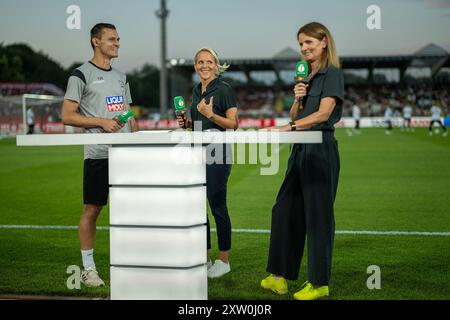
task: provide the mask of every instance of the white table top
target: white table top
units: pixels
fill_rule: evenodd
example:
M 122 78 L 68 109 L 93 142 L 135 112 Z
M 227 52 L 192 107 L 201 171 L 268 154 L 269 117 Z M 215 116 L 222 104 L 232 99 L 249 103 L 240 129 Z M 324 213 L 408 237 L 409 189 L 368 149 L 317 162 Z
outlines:
M 177 131 L 142 131 L 130 133 L 66 134 L 51 134 L 17 135 L 17 146 L 36 146 L 69 145 L 104 144 L 113 145 L 140 145 L 163 144 L 193 144 L 228 143 L 234 144 L 253 143 L 273 144 L 278 143 L 322 143 L 322 131 L 316 131 L 278 132 L 253 131 L 249 130 L 245 131 L 207 132 L 198 132 L 175 130 Z

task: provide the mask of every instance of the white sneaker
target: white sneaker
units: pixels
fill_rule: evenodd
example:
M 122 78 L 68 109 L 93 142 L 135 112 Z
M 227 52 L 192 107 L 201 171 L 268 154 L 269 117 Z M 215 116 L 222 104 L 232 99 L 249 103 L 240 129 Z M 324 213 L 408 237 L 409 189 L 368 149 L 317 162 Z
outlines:
M 81 281 L 85 286 L 90 287 L 97 287 L 104 286 L 105 284 L 103 280 L 98 276 L 98 272 L 92 268 L 88 268 L 81 273 Z
M 207 273 L 209 278 L 217 278 L 222 276 L 231 271 L 230 265 L 229 261 L 228 263 L 225 263 L 219 259 L 217 260 L 216 260 L 213 266 L 209 269 Z

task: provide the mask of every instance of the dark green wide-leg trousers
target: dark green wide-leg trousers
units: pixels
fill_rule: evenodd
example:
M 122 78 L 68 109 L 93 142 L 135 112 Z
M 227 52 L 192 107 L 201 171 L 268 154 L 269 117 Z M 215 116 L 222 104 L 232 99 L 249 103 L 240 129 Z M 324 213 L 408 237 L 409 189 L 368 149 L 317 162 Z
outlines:
M 337 143 L 332 132 L 323 131 L 323 144 L 297 144 L 293 147 L 285 177 L 272 210 L 272 221 L 269 253 L 267 271 L 273 274 L 280 275 L 289 280 L 297 280 L 306 240 L 308 252 L 308 281 L 316 286 L 328 285 L 331 277 L 332 255 L 335 227 L 333 206 L 337 190 L 340 166 L 338 147 Z

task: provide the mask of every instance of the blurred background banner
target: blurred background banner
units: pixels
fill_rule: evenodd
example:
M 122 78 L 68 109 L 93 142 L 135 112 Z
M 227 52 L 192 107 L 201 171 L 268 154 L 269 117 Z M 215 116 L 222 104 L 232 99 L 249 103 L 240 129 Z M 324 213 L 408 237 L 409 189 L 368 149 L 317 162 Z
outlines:
M 13 135 L 22 130 L 23 109 L 20 105 L 23 94 L 51 95 L 62 98 L 71 71 L 91 58 L 92 53 L 89 43 L 89 31 L 94 24 L 101 21 L 115 24 L 121 38 L 121 48 L 113 66 L 126 73 L 133 99 L 133 110 L 142 130 L 176 128 L 171 100 L 176 96 L 183 96 L 190 106 L 192 88 L 198 80 L 193 68 L 193 54 L 202 46 L 212 47 L 218 52 L 220 60 L 232 65 L 223 77 L 236 91 L 241 127 L 256 128 L 286 119 L 293 100 L 294 68 L 301 57 L 296 36 L 297 27 L 309 21 L 324 22 L 334 35 L 345 78 L 345 94 L 344 117 L 352 117 L 351 110 L 354 105 L 359 106 L 362 117 L 382 117 L 388 105 L 400 119 L 404 106 L 409 105 L 413 108 L 413 117 L 428 117 L 432 105 L 441 107 L 443 118 L 450 113 L 450 42 L 448 36 L 450 25 L 450 2 L 433 0 L 395 2 L 382 0 L 374 7 L 367 0 L 359 1 L 353 0 L 338 4 L 332 1 L 324 1 L 319 5 L 290 0 L 276 2 L 267 0 L 229 1 L 226 6 L 214 1 L 199 0 L 195 6 L 180 0 L 134 1 L 132 7 L 119 1 L 79 1 L 74 7 L 66 1 L 43 0 L 38 3 L 6 0 L 0 4 L 0 126 L 2 135 Z M 27 107 L 36 104 L 37 133 L 75 132 L 62 126 L 56 100 L 49 104 L 42 100 L 38 103 L 30 101 Z M 201 19 L 197 8 L 203 8 Z M 413 121 L 413 126 L 424 121 Z M 347 126 L 345 121 L 338 126 Z
M 192 89 L 200 80 L 194 73 L 193 56 L 201 47 L 211 47 L 218 53 L 221 63 L 231 64 L 223 76 L 236 92 L 240 128 L 257 128 L 287 124 L 292 103 L 296 62 L 302 59 L 296 34 L 299 27 L 313 20 L 325 24 L 334 37 L 345 78 L 344 116 L 336 125 L 335 136 L 339 143 L 341 162 L 340 180 L 335 206 L 336 230 L 331 299 L 373 299 L 450 300 L 450 139 L 439 125 L 429 129 L 432 107 L 441 109 L 440 120 L 450 127 L 450 0 L 348 0 L 344 1 L 258 0 L 132 0 L 76 0 L 0 0 L 0 194 L 3 198 L 0 217 L 0 298 L 83 298 L 106 299 L 110 296 L 109 277 L 109 214 L 99 216 L 96 253 L 97 267 L 107 286 L 93 290 L 83 287 L 77 290 L 66 287 L 70 267 L 79 263 L 78 221 L 82 208 L 83 146 L 17 147 L 15 136 L 26 133 L 49 134 L 83 132 L 78 128 L 64 126 L 61 120 L 61 107 L 69 76 L 74 69 L 93 58 L 89 31 L 98 22 L 114 23 L 120 36 L 119 58 L 112 60 L 112 66 L 127 75 L 133 101 L 131 107 L 141 130 L 165 130 L 178 127 L 172 102 L 174 97 L 182 96 L 190 108 Z M 229 179 L 227 196 L 233 228 L 233 272 L 208 282 L 208 298 L 213 299 L 253 300 L 292 299 L 292 294 L 277 296 L 260 288 L 261 279 L 265 278 L 270 235 L 271 211 L 290 156 L 289 144 L 270 149 L 270 155 L 279 160 L 279 172 L 270 176 L 260 176 L 261 168 L 270 165 L 250 156 L 250 151 L 269 150 L 261 145 L 243 145 L 248 154 L 248 164 L 234 165 Z M 377 266 L 381 273 L 381 290 L 367 287 L 369 266 Z M 288 283 L 293 293 L 306 279 L 307 265 L 303 263 L 298 281 Z M 411 127 L 405 126 L 404 111 L 411 107 Z M 214 233 L 212 248 L 218 247 Z M 241 150 L 234 146 L 234 156 Z M 210 215 L 213 231 L 216 226 Z

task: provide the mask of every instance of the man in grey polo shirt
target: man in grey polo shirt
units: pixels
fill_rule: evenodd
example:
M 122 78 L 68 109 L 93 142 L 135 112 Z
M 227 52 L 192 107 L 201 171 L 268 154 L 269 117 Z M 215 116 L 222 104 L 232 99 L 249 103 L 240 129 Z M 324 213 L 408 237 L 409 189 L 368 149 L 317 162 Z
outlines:
M 114 119 L 129 107 L 131 100 L 130 89 L 124 74 L 111 67 L 111 60 L 118 57 L 119 41 L 120 39 L 114 25 L 100 23 L 91 28 L 91 45 L 94 51 L 94 55 L 92 59 L 74 70 L 69 78 L 62 110 L 63 124 L 85 128 L 88 133 L 99 133 L 130 132 L 139 130 L 135 121 L 131 119 L 125 124 L 120 124 Z M 96 221 L 103 207 L 107 202 L 109 188 L 108 177 L 108 145 L 85 145 L 84 150 L 83 200 L 84 205 L 79 227 L 79 235 L 83 266 L 81 280 L 87 287 L 96 287 L 103 286 L 104 282 L 99 276 L 94 262 L 93 251 L 96 233 Z

